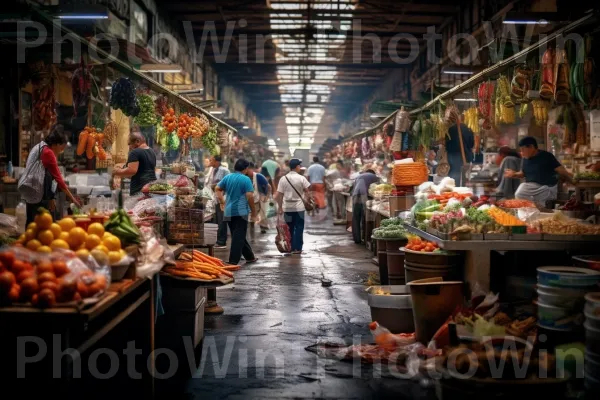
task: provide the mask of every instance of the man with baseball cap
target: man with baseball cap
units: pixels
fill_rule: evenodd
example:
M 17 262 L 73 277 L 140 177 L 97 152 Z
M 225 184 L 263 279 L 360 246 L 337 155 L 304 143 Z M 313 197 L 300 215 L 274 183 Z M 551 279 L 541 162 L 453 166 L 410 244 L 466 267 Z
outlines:
M 301 254 L 303 245 L 303 236 L 305 216 L 306 209 L 303 200 L 303 196 L 309 196 L 309 190 L 310 184 L 306 178 L 300 174 L 302 160 L 295 158 L 290 160 L 289 164 L 290 172 L 280 179 L 275 198 L 279 206 L 279 213 L 285 213 L 284 218 L 289 228 L 292 239 L 292 254 Z

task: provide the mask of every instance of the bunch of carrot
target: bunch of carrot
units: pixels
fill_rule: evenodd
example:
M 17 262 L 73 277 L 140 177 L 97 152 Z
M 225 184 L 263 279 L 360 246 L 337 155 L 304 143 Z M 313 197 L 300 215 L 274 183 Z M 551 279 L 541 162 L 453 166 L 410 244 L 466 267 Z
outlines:
M 169 266 L 165 268 L 165 272 L 177 276 L 193 278 L 197 279 L 210 280 L 218 279 L 222 277 L 233 277 L 232 271 L 239 270 L 240 266 L 231 265 L 227 265 L 217 258 L 209 256 L 197 250 L 193 250 L 192 253 L 183 253 L 179 258 L 175 266 Z
M 450 199 L 456 199 L 462 202 L 465 199 L 472 196 L 472 194 L 468 193 L 467 193 L 446 192 L 439 195 L 435 194 L 431 194 L 428 196 L 428 200 L 435 200 L 439 202 L 443 209 Z

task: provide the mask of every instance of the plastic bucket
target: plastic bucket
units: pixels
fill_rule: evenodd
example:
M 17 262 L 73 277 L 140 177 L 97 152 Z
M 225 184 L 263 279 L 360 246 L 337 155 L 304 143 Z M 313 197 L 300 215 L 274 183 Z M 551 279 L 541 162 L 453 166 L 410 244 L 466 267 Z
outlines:
M 543 327 L 552 329 L 567 330 L 574 330 L 580 328 L 583 322 L 583 312 L 577 312 L 570 308 L 566 308 L 545 304 L 538 300 L 537 305 L 539 324 Z
M 406 261 L 404 267 L 405 271 L 406 283 L 422 279 L 434 278 L 439 277 L 445 281 L 458 280 L 462 280 L 460 268 L 453 266 L 442 266 L 438 265 L 434 266 L 410 263 Z
M 589 313 L 596 316 L 600 317 L 600 292 L 595 292 L 593 293 L 589 293 L 585 295 L 586 305 L 586 307 Z
M 587 321 L 584 325 L 585 329 L 586 343 L 586 349 L 590 352 L 596 354 L 600 354 L 600 329 L 593 328 Z
M 547 305 L 555 306 L 563 308 L 567 308 L 573 310 L 581 309 L 585 301 L 583 294 L 576 296 L 573 295 L 568 291 L 561 293 L 560 289 L 558 290 L 547 291 L 540 287 L 538 287 L 537 291 L 539 303 L 540 302 Z
M 586 321 L 592 328 L 600 330 L 600 315 L 597 314 L 593 314 L 588 304 L 586 304 L 584 308 L 584 314 Z
M 448 281 L 444 282 L 441 277 L 436 278 L 416 280 L 408 283 L 412 299 L 414 320 L 417 341 L 424 343 L 428 343 L 436 332 L 447 320 L 452 314 L 458 306 L 462 305 L 464 300 L 463 287 L 463 283 L 459 281 Z

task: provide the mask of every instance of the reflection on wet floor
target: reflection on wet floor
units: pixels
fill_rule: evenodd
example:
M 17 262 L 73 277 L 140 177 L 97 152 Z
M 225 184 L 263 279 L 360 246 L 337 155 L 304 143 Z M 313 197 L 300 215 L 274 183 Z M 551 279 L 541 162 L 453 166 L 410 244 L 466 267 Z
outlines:
M 373 341 L 368 326 L 370 315 L 364 284 L 369 274 L 378 270 L 370 261 L 372 256 L 364 247 L 355 245 L 343 226 L 334 226 L 331 220 L 313 221 L 309 218 L 306 225 L 304 255 L 282 257 L 274 245 L 274 230 L 263 236 L 257 230 L 252 237 L 251 243 L 260 261 L 236 273 L 236 284 L 218 291 L 219 304 L 225 308 L 225 315 L 206 318 L 202 357 L 194 378 L 185 382 L 185 398 L 212 399 L 350 398 L 357 399 L 380 398 L 429 398 L 430 393 L 411 381 L 376 376 L 386 376 L 370 366 L 321 359 L 304 349 L 320 340 L 342 341 L 348 344 Z M 332 280 L 332 287 L 322 287 L 322 279 Z M 216 255 L 226 259 L 227 250 L 219 250 Z

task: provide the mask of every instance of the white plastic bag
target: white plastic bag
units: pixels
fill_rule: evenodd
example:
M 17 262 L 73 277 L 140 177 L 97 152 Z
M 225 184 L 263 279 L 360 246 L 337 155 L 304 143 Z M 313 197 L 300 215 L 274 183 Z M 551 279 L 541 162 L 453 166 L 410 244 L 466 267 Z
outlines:
M 42 141 L 32 149 L 27 159 L 25 172 L 21 177 L 18 184 L 18 190 L 24 200 L 30 204 L 36 204 L 41 201 L 44 193 L 44 181 L 46 172 L 41 159 L 41 154 L 44 147 L 46 147 L 46 143 Z

